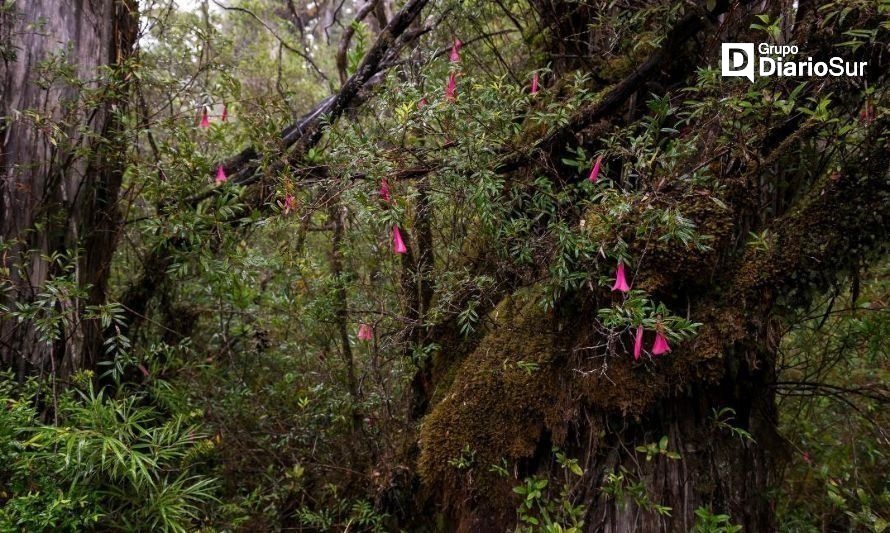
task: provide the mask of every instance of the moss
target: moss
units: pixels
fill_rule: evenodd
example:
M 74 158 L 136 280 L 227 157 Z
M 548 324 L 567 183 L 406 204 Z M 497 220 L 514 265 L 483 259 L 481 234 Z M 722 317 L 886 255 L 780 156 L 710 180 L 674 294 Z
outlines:
M 562 307 L 581 310 L 568 317 L 541 310 L 535 295 L 544 288 L 537 286 L 504 299 L 489 315 L 490 326 L 486 335 L 473 352 L 455 369 L 453 382 L 424 421 L 421 429 L 419 471 L 425 486 L 441 493 L 439 500 L 471 508 L 480 516 L 504 516 L 513 513 L 517 503 L 511 490 L 513 481 L 488 470 L 505 458 L 509 464 L 525 465 L 533 472 L 535 459 L 543 444 L 561 446 L 576 423 L 582 408 L 589 407 L 601 412 L 636 417 L 644 413 L 673 387 L 682 386 L 688 376 L 703 374 L 689 370 L 704 360 L 718 355 L 723 332 L 715 331 L 708 334 L 700 345 L 677 353 L 676 357 L 659 360 L 655 372 L 650 363 L 636 363 L 629 357 L 609 358 L 607 375 L 602 374 L 602 359 L 580 355 L 573 347 L 594 345 L 594 333 L 587 325 L 593 311 L 579 301 Z M 467 457 L 467 450 L 473 458 L 471 467 L 456 467 L 457 458 Z M 718 377 L 723 364 L 718 357 L 711 369 L 710 378 Z
M 710 289 L 721 257 L 717 250 L 723 250 L 732 238 L 735 227 L 730 210 L 719 207 L 709 196 L 696 193 L 683 195 L 679 203 L 674 206 L 680 209 L 683 215 L 696 225 L 695 232 L 708 238 L 709 251 L 700 251 L 689 248 L 674 241 L 665 241 L 654 239 L 643 242 L 633 242 L 632 255 L 639 257 L 645 253 L 646 259 L 636 277 L 640 280 L 637 287 L 659 297 L 668 297 L 679 289 L 685 292 Z M 628 226 L 633 228 L 634 224 Z
M 470 354 L 447 370 L 447 384 L 437 391 L 435 406 L 422 423 L 418 469 L 425 486 L 442 494 L 436 499 L 472 510 L 476 516 L 511 516 L 517 504 L 510 479 L 503 479 L 489 469 L 506 458 L 508 464 L 525 466 L 531 474 L 542 446 L 562 445 L 568 435 L 579 426 L 579 413 L 586 408 L 600 413 L 639 418 L 670 393 L 682 389 L 689 380 L 717 381 L 724 373 L 722 355 L 728 338 L 742 338 L 744 319 L 720 308 L 696 309 L 696 320 L 706 323 L 699 336 L 669 357 L 652 362 L 634 362 L 632 358 L 607 356 L 608 371 L 602 373 L 604 360 L 576 347 L 597 346 L 603 339 L 590 326 L 590 319 L 596 312 L 595 300 L 608 301 L 609 293 L 574 295 L 574 301 L 561 303 L 556 309 L 571 310 L 571 316 L 545 311 L 537 304 L 547 287 L 536 284 L 502 300 L 487 316 L 484 337 Z M 675 243 L 656 243 L 658 250 L 650 251 L 649 260 L 636 279 L 642 287 L 667 294 L 680 281 L 690 286 L 706 282 L 701 273 L 717 263 L 716 253 L 691 253 Z M 697 195 L 684 204 L 684 214 L 699 224 L 699 231 L 713 235 L 719 245 L 731 237 L 732 226 L 726 223 L 726 215 L 709 199 Z M 473 457 L 472 466 L 459 468 L 456 461 L 469 451 Z M 590 227 L 599 227 L 596 211 L 585 215 Z M 630 347 L 630 331 L 621 342 Z M 443 360 L 453 356 L 443 352 Z
M 423 422 L 419 468 L 422 477 L 428 484 L 451 492 L 492 494 L 499 491 L 506 498 L 500 478 L 487 470 L 504 458 L 513 460 L 532 457 L 545 428 L 556 426 L 564 409 L 559 407 L 568 403 L 567 388 L 560 386 L 561 363 L 565 358 L 565 344 L 561 341 L 552 318 L 539 308 L 533 299 L 517 295 L 506 298 L 490 314 L 491 326 L 488 333 L 476 349 L 459 367 L 449 392 Z M 467 447 L 475 453 L 472 468 L 460 469 L 454 466 L 454 460 L 464 455 Z M 445 501 L 461 501 L 460 496 Z M 500 508 L 508 502 L 496 502 Z
M 431 404 L 438 404 L 449 391 L 456 375 L 459 364 L 448 364 L 444 361 L 441 353 L 437 353 L 434 357 L 433 366 L 435 387 L 431 399 Z

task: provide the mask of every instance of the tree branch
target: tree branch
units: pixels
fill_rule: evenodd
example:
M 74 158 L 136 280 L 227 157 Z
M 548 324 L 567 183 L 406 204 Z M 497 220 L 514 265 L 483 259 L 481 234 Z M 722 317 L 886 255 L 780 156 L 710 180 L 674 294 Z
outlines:
M 281 132 L 281 140 L 284 150 L 291 150 L 288 160 L 297 160 L 318 143 L 323 134 L 323 125 L 327 122 L 333 122 L 360 99 L 360 91 L 373 81 L 386 67 L 386 60 L 399 52 L 410 40 L 412 33 L 407 31 L 413 21 L 418 17 L 429 0 L 410 0 L 390 21 L 380 34 L 356 71 L 336 94 L 322 100 L 308 113 Z M 142 275 L 124 290 L 120 301 L 124 308 L 132 310 L 130 314 L 131 324 L 137 324 L 146 313 L 147 306 L 156 290 L 166 278 L 166 271 L 176 250 L 187 249 L 190 245 L 184 240 L 168 239 L 153 249 L 144 262 Z M 260 154 L 257 148 L 249 147 L 223 163 L 225 170 L 231 176 L 231 181 L 240 186 L 249 186 L 259 182 L 264 174 L 259 172 Z M 184 200 L 187 206 L 194 208 L 204 200 L 219 194 L 220 188 L 213 188 Z M 170 199 L 158 206 L 160 211 L 173 204 L 176 199 Z M 283 168 L 284 162 L 273 165 L 272 171 Z M 252 207 L 260 209 L 269 209 L 268 205 L 261 204 Z

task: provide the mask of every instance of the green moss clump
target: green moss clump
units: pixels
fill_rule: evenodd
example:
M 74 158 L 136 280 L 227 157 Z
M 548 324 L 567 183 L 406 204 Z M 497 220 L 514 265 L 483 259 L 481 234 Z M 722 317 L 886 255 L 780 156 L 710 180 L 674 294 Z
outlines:
M 651 362 L 636 362 L 630 357 L 609 358 L 607 373 L 601 372 L 603 359 L 586 355 L 575 348 L 596 344 L 596 333 L 589 327 L 588 319 L 594 311 L 577 302 L 565 307 L 578 311 L 568 318 L 544 310 L 538 305 L 534 287 L 505 299 L 488 315 L 489 329 L 481 342 L 456 368 L 450 388 L 440 392 L 440 400 L 422 423 L 418 470 L 426 488 L 439 492 L 438 501 L 451 502 L 456 508 L 449 511 L 458 515 L 493 516 L 509 517 L 518 504 L 512 491 L 514 479 L 501 477 L 489 468 L 505 459 L 510 464 L 521 465 L 533 472 L 542 447 L 562 446 L 571 430 L 579 423 L 578 415 L 583 409 L 635 418 L 642 416 L 661 399 L 691 380 L 718 380 L 724 371 L 720 354 L 728 334 L 738 338 L 744 331 L 730 331 L 710 325 L 703 327 L 699 337 L 667 358 L 656 359 L 654 372 Z M 717 316 L 722 310 L 702 310 L 703 314 L 714 315 L 712 324 L 740 324 L 740 317 Z
M 511 497 L 509 489 L 488 467 L 504 458 L 515 460 L 532 456 L 544 431 L 566 424 L 567 420 L 560 420 L 570 401 L 562 370 L 567 354 L 567 345 L 556 326 L 555 320 L 541 309 L 533 298 L 507 297 L 490 314 L 493 325 L 478 347 L 459 367 L 450 390 L 424 421 L 421 436 L 420 474 L 430 485 L 466 496 L 467 493 L 485 494 L 498 507 L 512 507 L 508 502 L 495 500 Z M 459 465 L 457 460 L 469 454 L 473 461 L 469 467 Z M 461 495 L 455 494 L 448 501 L 462 501 Z

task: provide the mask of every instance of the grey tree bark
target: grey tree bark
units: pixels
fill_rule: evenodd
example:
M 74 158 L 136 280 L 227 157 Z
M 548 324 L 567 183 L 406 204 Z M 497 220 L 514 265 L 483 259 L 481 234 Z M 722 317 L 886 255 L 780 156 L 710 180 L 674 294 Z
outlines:
M 99 322 L 84 318 L 86 306 L 104 304 L 110 264 L 120 227 L 117 200 L 124 170 L 119 121 L 125 111 L 127 80 L 124 66 L 132 55 L 138 34 L 136 0 L 5 0 L 0 3 L 0 157 L 0 278 L 3 288 L 0 322 L 0 364 L 15 368 L 20 379 L 27 375 L 51 372 L 65 376 L 80 368 L 93 368 L 102 354 L 102 332 Z M 71 280 L 50 296 L 46 283 L 63 275 Z M 46 335 L 47 317 L 63 317 L 53 325 L 56 335 Z M 36 304 L 42 307 L 36 315 L 14 314 L 25 305 L 34 311 Z M 70 254 L 71 261 L 53 259 L 55 254 Z

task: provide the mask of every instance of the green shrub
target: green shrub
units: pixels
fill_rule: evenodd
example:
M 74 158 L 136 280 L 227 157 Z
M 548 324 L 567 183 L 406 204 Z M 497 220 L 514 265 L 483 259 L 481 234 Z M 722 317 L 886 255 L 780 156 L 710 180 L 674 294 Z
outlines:
M 215 480 L 200 472 L 203 460 L 212 449 L 212 443 L 184 414 L 164 415 L 153 408 L 139 404 L 145 399 L 139 394 L 113 399 L 94 391 L 86 374 L 77 377 L 86 384 L 85 390 L 70 389 L 59 395 L 55 402 L 54 424 L 43 424 L 36 406 L 46 402 L 47 388 L 33 381 L 18 387 L 8 373 L 0 383 L 0 401 L 6 407 L 0 410 L 0 530 L 43 531 L 71 531 L 87 529 L 111 529 L 169 531 L 187 531 L 203 519 L 203 506 L 214 501 Z

